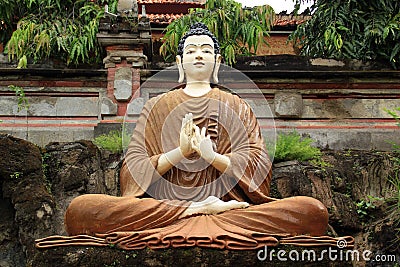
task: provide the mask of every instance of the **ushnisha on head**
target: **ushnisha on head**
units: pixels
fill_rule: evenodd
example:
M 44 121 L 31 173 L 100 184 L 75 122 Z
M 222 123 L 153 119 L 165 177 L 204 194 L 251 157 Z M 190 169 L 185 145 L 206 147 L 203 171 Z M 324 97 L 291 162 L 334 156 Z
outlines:
M 199 22 L 192 25 L 189 30 L 181 39 L 178 45 L 178 48 L 176 60 L 179 71 L 179 82 L 182 83 L 186 75 L 186 83 L 203 82 L 210 83 L 211 77 L 212 77 L 214 83 L 218 83 L 218 71 L 221 63 L 220 46 L 215 36 L 208 30 L 207 26 Z

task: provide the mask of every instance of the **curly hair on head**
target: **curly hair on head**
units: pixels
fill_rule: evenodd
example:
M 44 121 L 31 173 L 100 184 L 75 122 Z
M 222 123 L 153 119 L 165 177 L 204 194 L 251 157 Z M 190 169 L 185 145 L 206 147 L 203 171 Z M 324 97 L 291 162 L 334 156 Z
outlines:
M 196 22 L 190 26 L 190 28 L 188 32 L 186 32 L 179 42 L 178 47 L 177 54 L 181 56 L 183 55 L 184 45 L 185 42 L 188 37 L 195 35 L 204 35 L 208 36 L 213 40 L 214 44 L 214 51 L 215 55 L 220 53 L 220 48 L 219 43 L 215 36 L 210 32 L 208 28 L 205 24 L 200 22 Z

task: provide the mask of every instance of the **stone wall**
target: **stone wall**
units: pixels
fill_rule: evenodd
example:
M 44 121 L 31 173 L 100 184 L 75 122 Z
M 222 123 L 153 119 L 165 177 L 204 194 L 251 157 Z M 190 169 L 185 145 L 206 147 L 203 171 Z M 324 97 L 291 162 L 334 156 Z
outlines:
M 252 106 L 266 136 L 270 133 L 271 117 L 274 119 L 277 132 L 288 132 L 295 129 L 302 134 L 311 136 L 320 148 L 337 149 L 390 150 L 392 147 L 389 141 L 397 141 L 400 131 L 392 117 L 384 109 L 393 110 L 400 106 L 400 72 L 389 69 L 383 65 L 353 61 L 344 62 L 332 60 L 316 59 L 308 59 L 303 57 L 290 55 L 275 56 L 241 57 L 234 67 L 252 80 L 260 90 L 261 94 L 252 89 L 247 88 L 248 82 L 241 83 L 235 76 L 236 72 L 224 71 L 220 72 L 220 81 L 227 88 L 238 94 Z M 149 98 L 167 91 L 159 88 L 173 88 L 179 85 L 174 81 L 175 73 L 162 75 L 154 71 L 144 78 L 146 83 L 140 94 L 144 102 Z M 273 114 L 268 114 L 261 107 L 267 103 Z
M 256 114 L 260 121 L 264 131 L 268 135 L 268 119 L 274 118 L 277 131 L 286 132 L 296 129 L 302 134 L 311 136 L 319 147 L 333 149 L 368 149 L 391 150 L 389 142 L 397 139 L 399 131 L 391 117 L 384 110 L 400 107 L 400 72 L 388 69 L 375 63 L 363 64 L 354 61 L 342 62 L 331 60 L 311 59 L 290 55 L 240 58 L 235 67 L 254 81 L 261 91 L 262 95 L 256 95 L 236 81 L 227 84 L 234 89 L 256 109 Z M 41 146 L 45 146 L 51 141 L 72 141 L 82 139 L 91 139 L 96 135 L 118 127 L 127 112 L 134 123 L 145 101 L 156 95 L 167 91 L 177 86 L 175 74 L 158 80 L 151 77 L 160 71 L 160 66 L 153 62 L 146 63 L 146 56 L 140 52 L 128 52 L 119 47 L 111 47 L 106 61 L 107 69 L 81 70 L 44 68 L 19 70 L 8 67 L 0 69 L 0 132 L 7 133 L 29 140 Z M 23 86 L 30 106 L 28 110 L 18 111 L 18 100 L 9 85 Z M 272 116 L 258 111 L 260 105 L 265 105 L 265 99 L 272 111 Z M 152 78 L 155 85 L 145 88 L 137 88 Z M 229 80 L 229 73 L 221 73 L 222 79 Z M 136 61 L 141 64 L 133 66 Z
M 106 74 L 105 70 L 80 70 L 42 69 L 20 70 L 8 68 L 0 70 L 0 132 L 14 135 L 32 141 L 40 146 L 44 146 L 53 141 L 69 141 L 93 138 L 94 127 L 101 121 L 101 114 L 116 114 L 117 107 L 107 96 L 106 86 L 107 88 Z M 18 97 L 15 96 L 15 92 L 8 87 L 12 85 L 22 87 L 29 105 L 27 109 L 18 107 Z

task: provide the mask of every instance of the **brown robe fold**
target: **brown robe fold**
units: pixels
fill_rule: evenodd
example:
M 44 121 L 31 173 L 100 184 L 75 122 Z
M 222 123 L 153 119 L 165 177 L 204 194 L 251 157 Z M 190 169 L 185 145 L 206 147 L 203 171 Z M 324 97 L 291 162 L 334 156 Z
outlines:
M 181 88 L 151 99 L 145 106 L 134 131 L 121 172 L 121 187 L 122 197 L 102 195 L 84 195 L 73 200 L 66 211 L 65 220 L 67 232 L 71 235 L 77 235 L 76 239 L 54 237 L 38 240 L 37 247 L 44 247 L 69 244 L 76 245 L 87 243 L 101 245 L 112 243 L 126 249 L 181 247 L 193 246 L 232 249 L 256 249 L 266 245 L 276 245 L 281 241 L 290 244 L 316 244 L 333 245 L 336 239 L 328 237 L 320 238 L 312 238 L 324 234 L 328 223 L 328 214 L 324 205 L 316 199 L 301 196 L 278 200 L 269 197 L 271 174 L 271 165 L 257 121 L 249 105 L 238 97 L 215 88 L 202 97 L 194 98 L 185 94 Z M 193 115 L 194 123 L 201 128 L 206 127 L 216 151 L 230 158 L 231 163 L 225 173 L 221 173 L 201 159 L 193 156 L 174 167 L 161 177 L 156 170 L 158 159 L 161 154 L 178 147 L 182 118 L 190 111 Z M 212 195 L 225 201 L 234 200 L 247 202 L 251 204 L 250 208 L 225 211 L 215 215 L 199 215 L 181 219 L 179 217 L 193 201 L 201 201 Z M 96 236 L 92 239 L 84 234 Z
M 195 98 L 186 95 L 181 88 L 150 100 L 145 106 L 135 128 L 126 156 L 122 176 L 133 177 L 120 185 L 123 195 L 143 196 L 144 190 L 154 198 L 159 199 L 198 201 L 203 200 L 211 195 L 220 197 L 225 201 L 234 199 L 256 204 L 268 202 L 269 188 L 271 177 L 271 163 L 268 156 L 258 123 L 249 105 L 238 97 L 215 88 L 204 96 Z M 202 160 L 194 157 L 179 164 L 161 177 L 156 170 L 158 159 L 160 155 L 179 146 L 179 136 L 183 116 L 189 112 L 193 114 L 194 123 L 201 128 L 205 126 L 215 146 L 216 152 L 230 157 L 231 163 L 230 167 L 222 174 Z M 255 186 L 251 188 L 252 180 Z

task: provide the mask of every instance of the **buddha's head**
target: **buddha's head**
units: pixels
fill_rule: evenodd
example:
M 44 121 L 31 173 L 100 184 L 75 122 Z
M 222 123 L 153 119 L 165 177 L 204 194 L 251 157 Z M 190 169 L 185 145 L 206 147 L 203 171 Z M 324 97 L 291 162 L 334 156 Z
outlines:
M 210 82 L 212 76 L 214 82 L 218 84 L 218 72 L 221 60 L 220 49 L 219 44 L 216 38 L 203 23 L 197 23 L 191 25 L 190 29 L 182 38 L 179 43 L 176 59 L 179 71 L 179 82 L 183 82 L 185 75 L 187 82 Z

